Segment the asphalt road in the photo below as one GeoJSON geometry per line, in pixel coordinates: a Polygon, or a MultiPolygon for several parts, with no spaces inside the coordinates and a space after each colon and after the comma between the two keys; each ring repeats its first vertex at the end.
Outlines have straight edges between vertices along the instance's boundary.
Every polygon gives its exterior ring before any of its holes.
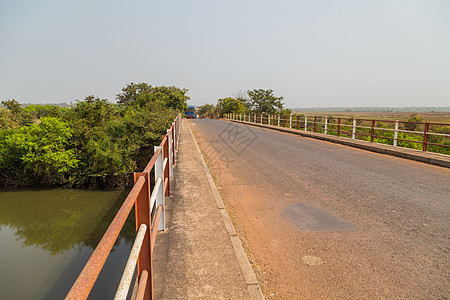
{"type": "Polygon", "coordinates": [[[268,298],[287,299],[446,299],[450,297],[449,255],[450,193],[450,170],[444,168],[293,135],[217,120],[192,120],[191,124],[218,186],[219,190],[233,220],[268,298]]]}

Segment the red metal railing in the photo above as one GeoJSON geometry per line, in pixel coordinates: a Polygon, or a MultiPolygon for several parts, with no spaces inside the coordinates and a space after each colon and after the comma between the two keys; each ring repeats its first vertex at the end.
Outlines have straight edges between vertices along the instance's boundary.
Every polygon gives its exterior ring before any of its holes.
{"type": "MultiPolygon", "coordinates": [[[[246,119],[252,122],[269,125],[287,127],[302,130],[322,133],[327,134],[333,133],[339,137],[347,135],[353,139],[360,137],[364,137],[373,143],[376,138],[381,139],[392,140],[393,146],[398,146],[398,141],[421,144],[421,151],[428,151],[430,145],[449,148],[450,144],[446,140],[450,141],[450,124],[444,123],[420,122],[399,121],[370,119],[340,118],[332,119],[336,122],[331,124],[329,118],[317,116],[304,116],[302,120],[299,115],[293,116],[262,114],[254,114],[253,119],[250,113],[246,119]],[[398,137],[400,133],[410,134],[423,138],[420,140],[416,140],[398,137]],[[445,139],[445,144],[430,141],[430,137],[440,136],[445,139]],[[394,132],[393,136],[379,134],[388,131],[394,132]],[[391,127],[382,127],[376,124],[391,124],[391,127]],[[437,132],[430,130],[433,128],[438,128],[443,132],[437,132]],[[421,130],[410,130],[407,128],[424,128],[421,130]],[[348,128],[352,129],[349,132],[348,128]]],[[[242,120],[242,115],[238,114],[227,114],[226,118],[237,120],[242,120]]]]}
{"type": "MultiPolygon", "coordinates": [[[[155,147],[155,152],[143,172],[134,173],[135,184],[113,220],[93,253],[66,297],[66,299],[87,299],[92,288],[131,210],[135,205],[136,229],[139,235],[144,234],[136,248],[138,256],[136,260],[132,260],[133,250],[129,262],[137,262],[138,278],[137,299],[153,299],[153,282],[152,255],[158,230],[164,230],[164,196],[170,196],[170,177],[173,172],[172,168],[174,164],[180,129],[181,113],[175,119],[170,128],[164,136],[160,145],[155,147]],[[155,183],[152,191],[150,184],[150,173],[153,169],[155,174],[155,183]],[[152,212],[156,210],[152,221],[152,212]]],[[[128,262],[115,299],[123,299],[127,296],[132,276],[136,265],[128,262]],[[126,290],[122,290],[125,285],[126,290]]]]}

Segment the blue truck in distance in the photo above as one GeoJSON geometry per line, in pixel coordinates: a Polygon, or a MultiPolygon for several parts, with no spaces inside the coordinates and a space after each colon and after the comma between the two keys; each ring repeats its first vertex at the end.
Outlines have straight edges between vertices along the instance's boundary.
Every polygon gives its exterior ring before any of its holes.
{"type": "Polygon", "coordinates": [[[185,112],[185,117],[188,119],[196,119],[198,114],[197,112],[197,108],[193,105],[188,105],[188,107],[186,111],[185,112]]]}

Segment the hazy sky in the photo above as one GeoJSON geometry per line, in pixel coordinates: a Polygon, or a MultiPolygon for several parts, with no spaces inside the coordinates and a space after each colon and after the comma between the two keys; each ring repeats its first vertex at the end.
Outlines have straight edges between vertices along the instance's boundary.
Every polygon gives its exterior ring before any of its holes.
{"type": "Polygon", "coordinates": [[[260,88],[274,90],[275,95],[285,97],[286,107],[339,106],[450,106],[450,0],[353,0],[267,1],[257,0],[225,1],[167,0],[163,1],[71,0],[0,0],[0,100],[15,99],[21,102],[71,102],[91,94],[114,101],[117,93],[129,82],[145,82],[155,85],[173,85],[188,89],[192,104],[216,103],[217,99],[231,96],[235,91],[260,88]]]}

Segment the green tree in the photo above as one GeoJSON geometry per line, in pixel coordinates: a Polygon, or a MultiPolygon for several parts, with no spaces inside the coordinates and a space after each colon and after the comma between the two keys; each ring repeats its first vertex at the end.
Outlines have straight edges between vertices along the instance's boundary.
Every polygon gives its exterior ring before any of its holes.
{"type": "Polygon", "coordinates": [[[14,99],[10,100],[6,100],[1,102],[3,106],[7,109],[11,111],[11,113],[18,115],[19,113],[23,111],[23,109],[20,104],[19,102],[18,102],[14,99]]]}
{"type": "Polygon", "coordinates": [[[31,115],[36,119],[40,119],[40,118],[49,116],[52,117],[56,117],[60,116],[69,109],[67,108],[63,108],[56,105],[48,105],[32,104],[25,107],[24,110],[31,115]]]}
{"type": "Polygon", "coordinates": [[[290,109],[283,109],[279,111],[280,116],[281,115],[284,115],[289,116],[292,112],[292,110],[290,109]]]}
{"type": "Polygon", "coordinates": [[[22,125],[27,125],[32,123],[32,116],[24,110],[21,106],[19,102],[18,102],[14,99],[10,100],[6,100],[1,102],[3,106],[11,112],[11,118],[14,122],[19,124],[22,125]]]}
{"type": "Polygon", "coordinates": [[[198,107],[198,112],[201,118],[216,118],[217,113],[216,112],[216,106],[215,106],[212,104],[205,104],[203,105],[198,107]]]}
{"type": "Polygon", "coordinates": [[[423,118],[420,117],[416,114],[411,114],[409,120],[408,118],[408,122],[412,122],[410,123],[405,123],[405,125],[404,125],[406,130],[415,131],[418,127],[423,121],[423,118]]]}
{"type": "Polygon", "coordinates": [[[244,113],[247,111],[243,102],[237,99],[230,97],[226,97],[228,98],[220,99],[218,100],[217,107],[220,113],[220,116],[223,116],[223,114],[232,113],[244,113]]]}
{"type": "MultiPolygon", "coordinates": [[[[3,154],[15,157],[19,159],[23,168],[26,172],[30,172],[32,176],[36,176],[36,180],[52,184],[58,183],[62,183],[67,179],[66,176],[77,167],[78,163],[73,149],[68,149],[69,143],[72,136],[72,132],[68,123],[56,118],[49,117],[43,118],[41,123],[20,127],[17,131],[5,137],[4,141],[6,150],[3,154]]],[[[8,160],[11,162],[15,158],[8,160]]]]}
{"type": "Polygon", "coordinates": [[[283,109],[283,97],[277,97],[273,95],[273,90],[254,89],[247,91],[249,97],[249,101],[255,113],[263,113],[274,114],[278,112],[283,109]]]}
{"type": "Polygon", "coordinates": [[[4,129],[13,128],[18,128],[19,126],[18,122],[15,120],[10,110],[2,108],[0,108],[0,128],[4,129]]]}
{"type": "Polygon", "coordinates": [[[153,102],[162,103],[168,107],[178,111],[184,111],[187,107],[187,102],[190,98],[186,94],[189,89],[182,89],[172,86],[168,86],[153,87],[146,83],[141,83],[137,84],[131,83],[122,89],[122,93],[118,94],[117,97],[118,103],[128,106],[137,106],[142,107],[149,103],[153,102]]]}
{"type": "Polygon", "coordinates": [[[124,105],[127,105],[136,101],[139,96],[146,94],[151,94],[152,90],[152,86],[146,83],[139,83],[137,84],[133,83],[129,83],[131,84],[127,84],[123,89],[122,87],[122,92],[116,95],[117,102],[124,105]]]}

